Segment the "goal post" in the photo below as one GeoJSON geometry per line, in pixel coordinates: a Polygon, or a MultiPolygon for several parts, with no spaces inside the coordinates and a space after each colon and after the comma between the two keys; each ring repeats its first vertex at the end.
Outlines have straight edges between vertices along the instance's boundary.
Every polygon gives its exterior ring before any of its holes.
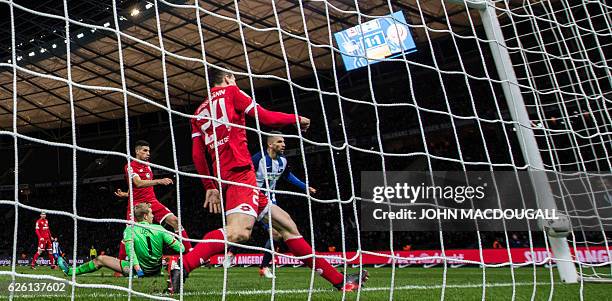
{"type": "MultiPolygon", "coordinates": [[[[545,168],[531,124],[524,100],[521,93],[511,59],[508,51],[500,24],[496,14],[494,3],[488,0],[447,0],[455,4],[463,4],[478,11],[481,19],[499,78],[512,120],[517,123],[515,127],[522,154],[530,172],[530,178],[535,192],[538,206],[542,209],[557,209],[548,178],[544,172],[545,168]]],[[[565,283],[578,283],[578,274],[570,250],[567,238],[547,235],[550,248],[555,259],[560,278],[565,283]]],[[[540,223],[541,229],[546,233],[545,225],[540,223]]]]}

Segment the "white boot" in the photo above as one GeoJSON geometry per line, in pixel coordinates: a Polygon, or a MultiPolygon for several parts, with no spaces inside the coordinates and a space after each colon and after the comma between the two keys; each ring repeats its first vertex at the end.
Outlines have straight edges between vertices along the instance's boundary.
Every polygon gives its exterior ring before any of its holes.
{"type": "Polygon", "coordinates": [[[276,278],[269,267],[263,267],[265,268],[260,268],[260,272],[259,270],[260,276],[270,279],[276,278]]]}

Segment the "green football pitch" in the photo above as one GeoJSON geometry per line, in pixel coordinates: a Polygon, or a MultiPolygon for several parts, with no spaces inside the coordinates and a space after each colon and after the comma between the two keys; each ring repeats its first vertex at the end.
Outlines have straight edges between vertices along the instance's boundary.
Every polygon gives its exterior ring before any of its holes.
{"type": "MultiPolygon", "coordinates": [[[[512,277],[511,270],[507,268],[486,268],[485,273],[485,284],[484,295],[487,300],[513,300],[537,300],[580,300],[581,291],[585,300],[612,300],[612,285],[589,283],[571,285],[560,283],[555,270],[553,270],[552,285],[550,271],[545,268],[539,268],[535,271],[530,267],[516,268],[512,277]]],[[[483,270],[474,267],[448,268],[445,279],[442,268],[407,267],[395,270],[393,300],[440,300],[444,293],[444,300],[481,300],[483,296],[483,270]]],[[[257,268],[232,267],[227,274],[226,300],[271,300],[272,281],[259,277],[257,268]]],[[[77,276],[78,285],[104,285],[104,288],[77,287],[75,291],[76,300],[123,300],[128,298],[127,292],[108,286],[128,287],[128,278],[114,278],[110,270],[103,269],[95,273],[77,276]]],[[[222,268],[201,268],[191,273],[184,287],[184,300],[222,300],[224,272],[222,268]]],[[[309,269],[304,268],[282,267],[277,270],[277,277],[274,289],[274,300],[308,300],[311,273],[309,269]]],[[[370,268],[370,278],[360,295],[358,300],[389,300],[392,272],[391,268],[370,268]]],[[[160,276],[133,280],[133,289],[138,292],[164,297],[179,298],[165,294],[166,276],[160,276]]],[[[327,282],[315,275],[311,300],[342,300],[342,293],[334,290],[327,282]]],[[[14,299],[51,300],[64,300],[70,297],[72,287],[66,284],[64,293],[19,292],[14,295],[14,299]]],[[[43,267],[33,270],[18,266],[17,273],[48,275],[66,279],[60,271],[43,267]]],[[[7,298],[10,275],[0,275],[0,298],[7,298]]],[[[40,280],[17,277],[19,283],[40,282],[40,280]]],[[[357,293],[346,293],[346,300],[356,300],[357,293]]],[[[145,300],[149,298],[132,295],[132,300],[145,300]]],[[[11,271],[9,267],[2,267],[0,273],[11,271]]]]}

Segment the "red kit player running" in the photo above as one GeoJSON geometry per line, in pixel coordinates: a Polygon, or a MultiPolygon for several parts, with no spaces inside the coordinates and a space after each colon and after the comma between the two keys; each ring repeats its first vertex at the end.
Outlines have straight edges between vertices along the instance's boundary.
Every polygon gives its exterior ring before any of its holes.
{"type": "Polygon", "coordinates": [[[49,222],[46,218],[46,213],[41,211],[40,218],[36,222],[35,227],[35,231],[38,238],[37,247],[38,245],[37,251],[34,255],[31,264],[31,268],[35,269],[36,262],[38,258],[45,250],[48,252],[51,268],[54,269],[56,268],[55,264],[55,260],[52,251],[52,240],[53,240],[49,226],[49,222]]]}
{"type": "MultiPolygon", "coordinates": [[[[278,127],[295,124],[298,119],[303,131],[308,129],[310,122],[308,118],[284,113],[269,111],[258,105],[246,94],[237,87],[234,74],[218,69],[211,69],[209,74],[213,86],[210,91],[211,98],[205,100],[195,112],[198,118],[191,120],[193,144],[192,149],[193,161],[200,175],[209,175],[209,169],[205,154],[206,150],[211,157],[214,174],[217,175],[217,163],[219,163],[221,179],[252,186],[248,187],[232,184],[223,184],[221,189],[224,193],[226,221],[227,240],[236,243],[247,241],[250,237],[255,220],[267,219],[271,214],[273,228],[279,232],[293,255],[298,256],[312,255],[312,247],[303,239],[290,215],[279,207],[268,203],[267,197],[257,189],[256,177],[250,154],[247,147],[246,130],[233,125],[245,126],[245,115],[258,119],[261,124],[272,127],[278,127]]],[[[310,257],[302,260],[311,268],[314,264],[319,274],[340,290],[352,291],[358,288],[367,278],[367,271],[361,274],[347,275],[344,282],[344,276],[328,263],[325,259],[310,257]]],[[[198,243],[191,252],[183,256],[183,271],[184,279],[193,270],[209,260],[212,255],[224,253],[224,243],[214,242],[198,243]]],[[[210,212],[221,213],[220,192],[211,179],[201,179],[207,195],[203,206],[209,208],[210,212]]],[[[173,293],[180,291],[180,264],[173,260],[170,264],[171,269],[170,280],[173,293]]],[[[224,229],[217,229],[204,235],[204,240],[224,240],[224,229]]]]}
{"type": "MultiPolygon", "coordinates": [[[[154,221],[160,224],[165,223],[171,226],[177,234],[179,228],[178,219],[168,208],[158,201],[154,191],[154,186],[159,185],[169,185],[174,183],[170,178],[154,179],[152,170],[149,165],[135,161],[131,161],[129,166],[126,164],[124,168],[126,179],[131,178],[132,180],[133,206],[143,202],[149,203],[154,216],[154,221]]],[[[135,143],[135,158],[142,161],[148,161],[150,157],[150,146],[148,142],[140,140],[135,143]]],[[[125,246],[122,241],[120,248],[119,259],[125,259],[126,255],[125,246]]],[[[120,197],[129,197],[129,192],[124,192],[119,189],[114,194],[120,197]]],[[[192,247],[191,243],[183,239],[183,245],[188,252],[192,247]]],[[[131,215],[130,204],[128,201],[126,220],[132,220],[131,215]]],[[[184,238],[188,238],[187,232],[183,229],[180,234],[184,238]]]]}

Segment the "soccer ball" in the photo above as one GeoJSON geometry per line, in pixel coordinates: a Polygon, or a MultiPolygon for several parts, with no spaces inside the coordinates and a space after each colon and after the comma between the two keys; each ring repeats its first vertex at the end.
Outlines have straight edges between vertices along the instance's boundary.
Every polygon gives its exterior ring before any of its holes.
{"type": "Polygon", "coordinates": [[[559,215],[559,219],[549,219],[544,221],[544,225],[543,227],[547,234],[551,237],[559,237],[559,238],[568,236],[571,230],[571,225],[568,217],[564,215],[559,215]]]}

